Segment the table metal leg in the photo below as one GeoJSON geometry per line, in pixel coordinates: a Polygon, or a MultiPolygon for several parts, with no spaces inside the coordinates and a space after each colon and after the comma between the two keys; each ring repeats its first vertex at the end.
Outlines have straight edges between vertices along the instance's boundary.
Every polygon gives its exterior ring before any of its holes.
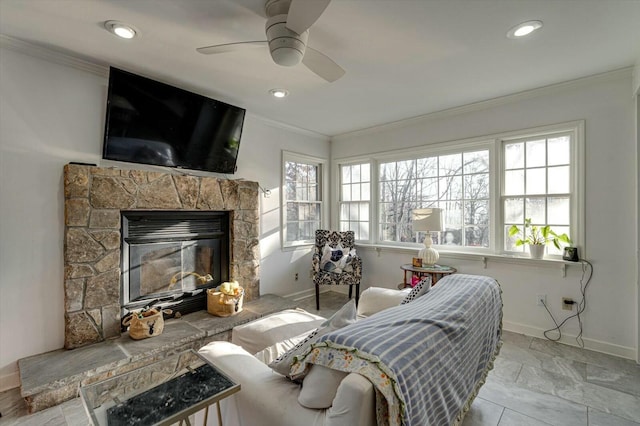
{"type": "Polygon", "coordinates": [[[203,426],[206,426],[208,421],[208,417],[209,407],[208,405],[205,409],[205,412],[203,426]]]}
{"type": "Polygon", "coordinates": [[[220,403],[218,402],[216,402],[217,413],[218,417],[218,425],[221,426],[223,425],[222,420],[221,412],[220,407],[220,403]]]}

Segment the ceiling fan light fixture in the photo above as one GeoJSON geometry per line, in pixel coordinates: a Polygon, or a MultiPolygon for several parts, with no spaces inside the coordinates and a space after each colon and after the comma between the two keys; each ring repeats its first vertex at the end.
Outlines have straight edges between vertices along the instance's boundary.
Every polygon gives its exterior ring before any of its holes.
{"type": "Polygon", "coordinates": [[[118,21],[110,20],[104,23],[104,26],[108,31],[117,36],[124,39],[131,39],[135,37],[139,34],[139,31],[132,26],[118,21]]]}
{"type": "Polygon", "coordinates": [[[507,33],[507,37],[512,39],[516,39],[524,37],[541,28],[543,25],[542,21],[536,20],[528,21],[519,24],[511,28],[507,33]]]}
{"type": "Polygon", "coordinates": [[[288,96],[289,95],[289,91],[285,89],[278,88],[274,88],[274,89],[269,90],[269,92],[273,97],[278,98],[283,98],[288,96]]]}
{"type": "Polygon", "coordinates": [[[265,28],[270,51],[272,58],[276,64],[284,66],[294,66],[300,63],[304,56],[308,39],[308,31],[298,34],[286,28],[287,15],[277,15],[268,19],[265,28]]]}

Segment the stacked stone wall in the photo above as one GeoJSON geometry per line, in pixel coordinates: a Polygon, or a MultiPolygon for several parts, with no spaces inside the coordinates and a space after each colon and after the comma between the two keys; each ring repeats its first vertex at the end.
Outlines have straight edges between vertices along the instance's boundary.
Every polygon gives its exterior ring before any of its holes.
{"type": "Polygon", "coordinates": [[[256,182],[231,180],[136,170],[124,170],[68,164],[64,170],[65,226],[64,258],[65,318],[65,347],[69,349],[100,341],[120,335],[120,306],[121,210],[187,210],[230,211],[230,275],[245,288],[245,301],[259,298],[259,188],[256,182]]]}

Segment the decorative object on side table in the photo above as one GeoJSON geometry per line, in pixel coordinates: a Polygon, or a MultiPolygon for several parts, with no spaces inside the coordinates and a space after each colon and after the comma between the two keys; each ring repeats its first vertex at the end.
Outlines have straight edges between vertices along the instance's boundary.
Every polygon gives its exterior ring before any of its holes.
{"type": "Polygon", "coordinates": [[[571,244],[571,240],[567,234],[558,234],[552,230],[549,225],[542,226],[532,225],[532,218],[526,218],[524,229],[521,230],[517,225],[512,225],[509,229],[509,236],[512,237],[518,235],[522,236],[516,240],[515,245],[518,247],[524,245],[529,245],[530,254],[533,259],[542,259],[544,255],[545,246],[552,242],[557,249],[561,249],[560,243],[571,244]],[[530,228],[529,232],[525,231],[530,228]]]}
{"type": "Polygon", "coordinates": [[[426,235],[424,241],[425,248],[420,250],[419,255],[423,261],[421,266],[430,266],[435,265],[439,258],[439,253],[432,247],[433,241],[431,236],[431,232],[438,232],[443,231],[442,209],[438,208],[425,208],[423,209],[414,209],[412,212],[412,219],[413,231],[425,231],[426,235]]]}
{"type": "Polygon", "coordinates": [[[431,276],[432,280],[432,285],[436,284],[440,278],[457,272],[457,269],[446,265],[433,265],[420,267],[416,267],[411,264],[405,264],[400,266],[404,273],[403,282],[398,285],[398,289],[402,289],[408,287],[413,287],[413,278],[416,277],[419,279],[425,276],[431,276]],[[410,282],[407,276],[410,272],[411,274],[410,282]]]}
{"type": "Polygon", "coordinates": [[[203,409],[206,423],[210,404],[216,403],[218,414],[218,424],[222,424],[219,406],[220,400],[239,391],[241,387],[194,350],[187,350],[154,363],[117,376],[88,385],[81,386],[80,391],[83,404],[93,426],[129,426],[172,425],[203,409]]]}

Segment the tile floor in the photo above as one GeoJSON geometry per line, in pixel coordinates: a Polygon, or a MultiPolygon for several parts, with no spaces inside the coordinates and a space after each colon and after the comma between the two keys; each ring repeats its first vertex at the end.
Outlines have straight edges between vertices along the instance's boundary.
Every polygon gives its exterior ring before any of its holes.
{"type": "MultiPolygon", "coordinates": [[[[505,332],[503,346],[493,369],[466,417],[463,426],[541,426],[545,425],[572,426],[623,426],[640,425],[640,367],[635,362],[595,352],[509,332],[505,332]]],[[[0,394],[0,425],[51,426],[76,426],[89,424],[79,399],[72,400],[53,408],[28,416],[18,390],[14,389],[0,394]]],[[[299,307],[323,316],[329,316],[349,299],[346,295],[334,291],[321,294],[321,311],[315,311],[315,296],[299,301],[299,307]]]]}

